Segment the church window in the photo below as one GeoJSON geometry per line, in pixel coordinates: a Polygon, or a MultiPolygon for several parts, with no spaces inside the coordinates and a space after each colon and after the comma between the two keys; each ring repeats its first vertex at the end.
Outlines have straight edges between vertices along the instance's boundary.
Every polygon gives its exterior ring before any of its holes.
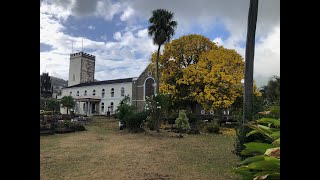
{"type": "Polygon", "coordinates": [[[95,96],[96,91],[94,89],[92,95],[95,96]]]}
{"type": "Polygon", "coordinates": [[[114,88],[111,88],[111,97],[114,97],[114,88]]]}
{"type": "Polygon", "coordinates": [[[124,96],[125,92],[125,90],[123,86],[121,89],[121,96],[124,96]]]}
{"type": "Polygon", "coordinates": [[[101,106],[101,112],[104,112],[104,103],[102,101],[101,106]]]}
{"type": "Polygon", "coordinates": [[[114,103],[112,101],[110,104],[110,112],[113,113],[114,105],[114,103]]]}
{"type": "Polygon", "coordinates": [[[104,98],[105,93],[105,89],[102,89],[102,98],[104,98]]]}
{"type": "Polygon", "coordinates": [[[77,96],[79,96],[79,91],[77,91],[77,96]]]}
{"type": "Polygon", "coordinates": [[[84,94],[85,97],[87,95],[87,91],[85,89],[84,94]]]}

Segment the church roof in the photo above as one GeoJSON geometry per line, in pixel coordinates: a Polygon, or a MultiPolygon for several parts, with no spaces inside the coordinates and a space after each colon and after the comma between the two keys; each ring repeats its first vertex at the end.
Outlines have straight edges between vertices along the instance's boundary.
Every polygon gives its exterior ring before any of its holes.
{"type": "Polygon", "coordinates": [[[96,85],[111,84],[117,83],[132,82],[133,80],[133,78],[127,78],[123,79],[116,79],[112,80],[98,81],[94,82],[82,83],[75,85],[67,87],[64,89],[69,88],[77,87],[90,86],[96,85]]]}

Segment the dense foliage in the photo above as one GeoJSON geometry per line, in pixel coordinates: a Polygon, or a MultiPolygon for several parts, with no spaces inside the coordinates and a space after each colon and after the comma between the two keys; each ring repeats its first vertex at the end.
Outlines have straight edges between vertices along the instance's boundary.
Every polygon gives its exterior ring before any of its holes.
{"type": "Polygon", "coordinates": [[[254,129],[245,135],[248,137],[258,133],[264,136],[266,143],[258,142],[252,142],[244,144],[245,148],[240,154],[247,156],[251,156],[241,162],[240,167],[236,168],[236,172],[243,175],[247,179],[254,179],[252,178],[261,179],[280,179],[280,120],[271,118],[263,118],[256,121],[257,122],[252,122],[248,123],[248,128],[254,129]]]}
{"type": "Polygon", "coordinates": [[[71,96],[64,96],[61,100],[60,102],[62,106],[63,107],[67,108],[67,114],[69,114],[69,109],[70,109],[74,108],[75,104],[74,98],[71,96]]]}

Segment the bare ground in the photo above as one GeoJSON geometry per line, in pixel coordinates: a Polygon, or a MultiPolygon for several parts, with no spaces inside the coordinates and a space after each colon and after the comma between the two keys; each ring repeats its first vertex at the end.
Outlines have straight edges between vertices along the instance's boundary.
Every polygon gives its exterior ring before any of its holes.
{"type": "Polygon", "coordinates": [[[199,135],[186,135],[182,138],[176,138],[174,133],[171,134],[163,131],[159,134],[151,132],[135,134],[132,134],[125,131],[119,131],[117,126],[118,121],[114,119],[106,119],[97,117],[86,127],[88,131],[65,134],[57,134],[49,136],[42,136],[40,139],[41,146],[40,151],[40,179],[138,179],[233,179],[240,178],[231,171],[238,161],[237,157],[232,153],[235,136],[233,132],[229,130],[223,129],[226,133],[222,135],[203,134],[199,135]]]}

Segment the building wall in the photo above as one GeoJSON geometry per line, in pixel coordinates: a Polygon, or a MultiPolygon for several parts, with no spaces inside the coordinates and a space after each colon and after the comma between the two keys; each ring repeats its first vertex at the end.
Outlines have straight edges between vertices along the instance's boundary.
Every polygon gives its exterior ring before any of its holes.
{"type": "MultiPolygon", "coordinates": [[[[99,107],[98,114],[106,114],[109,106],[111,105],[111,102],[113,102],[113,113],[114,113],[121,100],[125,97],[121,95],[121,88],[124,87],[125,91],[124,95],[129,95],[130,98],[132,98],[132,82],[126,82],[124,83],[116,83],[112,84],[96,85],[79,87],[75,87],[62,89],[62,95],[58,98],[62,98],[64,96],[69,96],[71,91],[72,93],[71,97],[78,98],[77,93],[78,90],[79,92],[79,97],[84,96],[84,92],[87,91],[87,96],[93,96],[93,90],[95,90],[95,96],[101,98],[101,101],[97,104],[100,104],[96,107],[99,107]],[[101,112],[101,103],[104,103],[104,112],[101,112]],[[114,97],[111,97],[111,89],[114,88],[114,97]],[[102,89],[105,89],[105,95],[103,98],[102,95],[102,89]]],[[[84,114],[83,107],[83,103],[80,103],[79,110],[80,110],[80,114],[84,114]]],[[[65,111],[64,108],[61,108],[61,113],[66,113],[66,109],[65,111]]]]}
{"type": "Polygon", "coordinates": [[[132,88],[133,90],[132,95],[133,93],[132,103],[136,108],[137,106],[138,111],[143,111],[145,108],[146,103],[145,94],[145,83],[146,79],[151,78],[155,79],[153,75],[154,75],[154,73],[149,71],[149,67],[147,67],[142,73],[133,83],[132,88]]]}

